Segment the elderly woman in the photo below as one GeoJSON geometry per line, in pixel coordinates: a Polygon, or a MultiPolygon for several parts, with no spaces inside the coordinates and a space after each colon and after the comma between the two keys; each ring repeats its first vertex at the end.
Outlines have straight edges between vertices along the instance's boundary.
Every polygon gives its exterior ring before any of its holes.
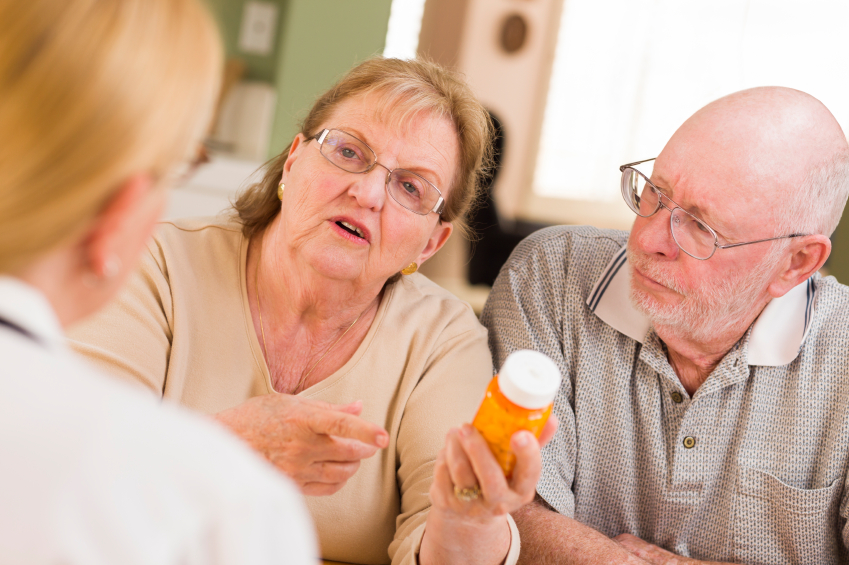
{"type": "Polygon", "coordinates": [[[196,151],[215,104],[222,54],[215,25],[199,0],[0,0],[0,205],[0,513],[0,563],[65,564],[314,564],[316,551],[307,511],[296,488],[253,452],[202,417],[162,405],[96,371],[66,348],[62,329],[104,305],[132,273],[165,203],[166,188],[196,151]]]}
{"type": "Polygon", "coordinates": [[[325,558],[354,563],[509,563],[517,561],[518,535],[507,514],[531,499],[539,472],[539,445],[521,433],[515,439],[520,462],[515,477],[508,484],[479,435],[467,428],[451,429],[471,417],[493,372],[485,332],[468,306],[414,271],[442,247],[471,204],[491,139],[488,115],[459,78],[431,63],[375,58],[356,67],[316,102],[290,147],[268,165],[264,180],[237,198],[233,217],[163,223],[130,290],[114,308],[75,331],[76,346],[90,357],[161,396],[215,416],[299,483],[308,500],[325,558]]]}

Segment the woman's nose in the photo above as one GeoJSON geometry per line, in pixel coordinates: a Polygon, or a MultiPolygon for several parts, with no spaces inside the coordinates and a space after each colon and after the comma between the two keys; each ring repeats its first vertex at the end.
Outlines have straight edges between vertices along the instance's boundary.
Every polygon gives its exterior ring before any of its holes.
{"type": "Polygon", "coordinates": [[[680,250],[671,234],[670,211],[665,207],[661,207],[656,213],[648,217],[637,216],[632,229],[632,235],[640,251],[646,254],[662,255],[672,260],[676,259],[680,250]]]}
{"type": "Polygon", "coordinates": [[[386,179],[388,174],[381,166],[376,166],[370,171],[363,174],[357,175],[356,182],[352,183],[348,190],[349,194],[355,198],[361,207],[376,210],[380,210],[385,202],[386,192],[386,179]]]}

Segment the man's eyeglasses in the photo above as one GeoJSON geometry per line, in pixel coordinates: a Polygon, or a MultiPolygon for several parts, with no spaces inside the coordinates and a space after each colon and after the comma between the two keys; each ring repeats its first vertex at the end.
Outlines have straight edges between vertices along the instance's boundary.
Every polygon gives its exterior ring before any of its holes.
{"type": "Polygon", "coordinates": [[[700,219],[682,208],[653,184],[644,174],[633,167],[654,160],[653,158],[620,166],[622,196],[631,210],[641,217],[650,217],[662,207],[670,211],[670,223],[672,237],[679,248],[688,255],[699,260],[706,260],[713,256],[717,249],[725,249],[780,239],[804,236],[808,234],[793,234],[746,242],[723,245],[719,245],[716,231],[700,219]],[[665,199],[671,204],[664,203],[665,199]]]}
{"type": "Polygon", "coordinates": [[[320,152],[327,160],[339,168],[350,173],[366,174],[376,166],[382,167],[388,171],[385,181],[387,192],[396,202],[409,211],[421,215],[426,215],[431,212],[441,214],[444,209],[445,202],[440,191],[431,183],[416,173],[403,169],[390,169],[377,162],[376,153],[363,141],[344,131],[335,129],[324,129],[313,138],[318,142],[320,152]]]}

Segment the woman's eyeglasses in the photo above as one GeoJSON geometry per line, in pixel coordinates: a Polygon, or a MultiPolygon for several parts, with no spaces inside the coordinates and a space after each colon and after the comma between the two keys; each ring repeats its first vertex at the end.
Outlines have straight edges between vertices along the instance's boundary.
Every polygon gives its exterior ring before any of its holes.
{"type": "Polygon", "coordinates": [[[416,173],[403,169],[390,169],[377,162],[376,153],[363,141],[344,131],[335,129],[324,129],[313,138],[318,142],[320,152],[328,161],[344,171],[357,174],[366,174],[376,166],[380,166],[388,171],[385,181],[387,191],[393,200],[409,211],[421,215],[426,215],[431,212],[440,214],[444,211],[445,202],[440,191],[431,183],[416,173]]]}

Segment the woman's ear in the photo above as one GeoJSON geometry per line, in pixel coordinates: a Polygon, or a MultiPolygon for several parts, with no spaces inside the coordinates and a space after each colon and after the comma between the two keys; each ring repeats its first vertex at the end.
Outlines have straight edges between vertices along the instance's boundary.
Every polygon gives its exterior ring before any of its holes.
{"type": "Polygon", "coordinates": [[[794,238],[790,247],[784,256],[784,261],[782,270],[770,284],[768,288],[770,294],[775,298],[782,296],[806,280],[822,267],[831,252],[831,242],[826,236],[818,234],[794,238]]]}
{"type": "Polygon", "coordinates": [[[421,265],[441,248],[442,248],[447,241],[453,231],[453,223],[445,221],[439,221],[435,227],[425,247],[420,254],[416,262],[421,265]]]}
{"type": "Polygon", "coordinates": [[[90,272],[99,278],[106,279],[125,274],[134,268],[140,251],[152,233],[154,225],[162,214],[166,197],[165,189],[158,186],[149,174],[137,174],[126,180],[116,191],[99,212],[81,243],[85,263],[90,272]],[[116,272],[116,265],[120,268],[120,272],[116,272]]]}
{"type": "Polygon", "coordinates": [[[290,147],[288,156],[284,165],[281,180],[278,182],[286,182],[287,178],[292,166],[299,157],[299,153],[305,148],[306,137],[300,132],[294,139],[290,147]]]}

